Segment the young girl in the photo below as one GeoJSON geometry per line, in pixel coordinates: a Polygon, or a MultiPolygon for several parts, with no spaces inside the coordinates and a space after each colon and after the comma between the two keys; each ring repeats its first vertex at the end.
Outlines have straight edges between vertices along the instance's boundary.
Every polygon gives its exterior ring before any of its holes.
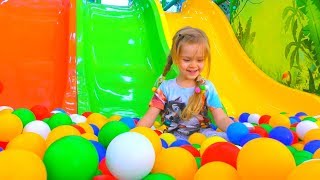
{"type": "Polygon", "coordinates": [[[174,36],[171,50],[167,60],[168,60],[163,73],[157,82],[161,85],[155,90],[155,94],[151,100],[149,109],[143,118],[139,122],[136,126],[142,126],[151,127],[159,113],[161,114],[161,120],[167,127],[165,131],[172,133],[178,138],[183,139],[187,139],[192,133],[197,132],[203,133],[206,137],[217,135],[226,138],[226,133],[219,133],[210,128],[208,113],[208,110],[210,110],[214,118],[217,125],[221,130],[226,131],[229,124],[233,122],[224,112],[216,90],[214,86],[210,81],[203,79],[200,74],[208,62],[209,72],[211,60],[210,53],[210,47],[208,38],[202,30],[190,27],[186,27],[179,30],[174,36]],[[164,80],[164,78],[170,69],[173,63],[179,68],[179,74],[176,78],[168,80],[164,80]]]}

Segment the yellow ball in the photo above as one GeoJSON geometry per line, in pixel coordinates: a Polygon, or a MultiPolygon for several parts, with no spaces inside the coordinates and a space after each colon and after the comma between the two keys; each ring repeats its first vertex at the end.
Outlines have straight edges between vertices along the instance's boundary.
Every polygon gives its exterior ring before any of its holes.
{"type": "Polygon", "coordinates": [[[303,140],[305,144],[313,140],[320,140],[320,128],[316,129],[312,129],[307,132],[303,138],[303,140]]]}
{"type": "Polygon", "coordinates": [[[156,156],[162,149],[162,144],[160,139],[158,135],[155,131],[150,128],[144,127],[136,127],[132,129],[131,128],[131,132],[134,132],[139,133],[143,135],[149,139],[149,140],[152,144],[155,151],[156,156]]]}
{"type": "Polygon", "coordinates": [[[257,138],[250,141],[243,146],[238,155],[237,162],[237,168],[239,176],[243,179],[248,180],[256,180],[285,179],[290,172],[296,167],[294,158],[288,148],[280,142],[276,140],[269,138],[257,138]]]}
{"type": "Polygon", "coordinates": [[[194,179],[195,180],[215,180],[213,179],[222,180],[238,180],[240,179],[236,169],[232,166],[226,163],[218,161],[214,161],[206,164],[199,169],[196,173],[194,179]]]}
{"type": "Polygon", "coordinates": [[[44,139],[38,134],[30,132],[26,132],[17,136],[13,139],[7,144],[6,149],[7,150],[9,149],[24,150],[32,152],[36,154],[42,159],[45,151],[46,149],[46,144],[44,139]]]}
{"type": "Polygon", "coordinates": [[[112,115],[108,120],[108,122],[113,121],[117,121],[121,119],[122,117],[119,115],[112,115]]]}
{"type": "Polygon", "coordinates": [[[47,175],[45,166],[41,159],[35,154],[34,153],[23,150],[18,150],[8,149],[10,150],[5,150],[0,153],[0,179],[7,180],[5,179],[16,180],[28,179],[37,180],[45,180],[47,179],[47,175]]]}
{"type": "Polygon", "coordinates": [[[91,114],[87,117],[87,121],[85,121],[89,124],[93,124],[96,125],[100,130],[102,126],[108,122],[107,118],[103,115],[98,113],[93,113],[91,114]]]}
{"type": "Polygon", "coordinates": [[[77,125],[81,127],[85,130],[86,133],[89,133],[94,134],[94,130],[93,130],[92,126],[91,126],[86,122],[84,123],[78,123],[77,125]]]}
{"type": "Polygon", "coordinates": [[[297,143],[290,145],[295,148],[297,150],[302,151],[304,148],[304,144],[301,142],[297,143]]]}
{"type": "Polygon", "coordinates": [[[169,147],[175,140],[176,142],[176,138],[173,134],[169,133],[162,133],[160,136],[160,138],[164,140],[168,145],[169,147]]]}
{"type": "Polygon", "coordinates": [[[13,109],[4,109],[0,111],[0,115],[7,114],[11,114],[13,111],[13,109]]]}
{"type": "Polygon", "coordinates": [[[315,151],[313,155],[313,159],[320,159],[320,149],[319,149],[315,151]]]}
{"type": "Polygon", "coordinates": [[[200,155],[202,156],[205,150],[211,145],[217,142],[227,142],[224,138],[217,136],[214,136],[210,137],[203,141],[203,143],[201,145],[200,151],[200,155]]]}
{"type": "Polygon", "coordinates": [[[14,114],[11,114],[8,113],[0,115],[0,141],[4,142],[8,142],[21,133],[23,129],[23,125],[19,117],[14,114]]]}
{"type": "Polygon", "coordinates": [[[49,147],[52,143],[61,138],[66,136],[73,135],[80,135],[80,133],[77,129],[72,126],[67,125],[63,125],[55,128],[49,133],[47,138],[46,141],[47,147],[49,147]]]}
{"type": "Polygon", "coordinates": [[[318,120],[315,122],[318,126],[319,128],[320,126],[320,120],[318,120]]]}
{"type": "Polygon", "coordinates": [[[157,155],[155,163],[152,170],[153,173],[162,173],[170,175],[176,179],[179,180],[192,180],[197,170],[197,165],[195,160],[191,153],[184,149],[179,147],[173,147],[171,148],[165,149],[163,150],[157,155]]]}
{"type": "Polygon", "coordinates": [[[188,141],[192,144],[197,144],[201,145],[202,143],[206,138],[206,136],[204,134],[200,133],[193,133],[193,134],[189,136],[188,141]]]}
{"type": "Polygon", "coordinates": [[[288,175],[287,180],[319,180],[320,178],[320,170],[319,172],[320,166],[320,160],[314,160],[306,162],[305,162],[293,169],[294,170],[288,175]]]}
{"type": "Polygon", "coordinates": [[[88,140],[91,140],[98,141],[98,137],[95,135],[91,133],[83,133],[85,134],[81,134],[81,136],[88,140]]]}
{"type": "Polygon", "coordinates": [[[269,121],[269,125],[273,127],[282,126],[289,128],[290,128],[291,122],[290,124],[290,119],[286,116],[282,114],[274,114],[276,115],[272,115],[269,121]]]}

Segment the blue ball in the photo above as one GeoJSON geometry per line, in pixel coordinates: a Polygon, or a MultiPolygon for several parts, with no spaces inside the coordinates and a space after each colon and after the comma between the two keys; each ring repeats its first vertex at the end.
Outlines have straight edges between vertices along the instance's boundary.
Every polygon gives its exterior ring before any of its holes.
{"type": "Polygon", "coordinates": [[[296,116],[291,116],[290,118],[289,116],[290,122],[290,124],[295,124],[293,123],[301,122],[300,118],[296,116]]]}
{"type": "Polygon", "coordinates": [[[54,111],[60,111],[62,113],[66,113],[66,111],[62,108],[55,108],[54,111]]]}
{"type": "Polygon", "coordinates": [[[179,147],[185,145],[191,145],[188,141],[180,139],[179,139],[175,141],[169,146],[172,147],[179,147]]]}
{"type": "Polygon", "coordinates": [[[226,134],[227,132],[227,136],[229,140],[229,141],[237,145],[241,144],[240,143],[240,139],[244,136],[248,134],[249,134],[249,129],[243,124],[239,122],[235,122],[231,124],[230,124],[227,129],[226,134]]]}
{"type": "Polygon", "coordinates": [[[4,150],[2,149],[4,148],[0,147],[0,152],[4,150]]]}
{"type": "Polygon", "coordinates": [[[163,148],[168,148],[169,147],[166,141],[160,138],[162,145],[163,148]]]}
{"type": "Polygon", "coordinates": [[[248,142],[253,139],[259,138],[262,137],[258,134],[254,133],[250,133],[245,135],[240,139],[239,145],[242,146],[243,146],[248,142]]]}
{"type": "Polygon", "coordinates": [[[300,116],[304,116],[308,115],[304,112],[299,112],[294,115],[298,117],[300,116]]]}
{"type": "Polygon", "coordinates": [[[95,135],[98,136],[100,130],[99,129],[96,125],[92,124],[89,125],[91,126],[93,130],[95,135]]]}
{"type": "Polygon", "coordinates": [[[287,145],[287,146],[292,144],[293,140],[293,138],[294,138],[292,133],[291,130],[285,127],[281,126],[278,126],[274,128],[269,132],[269,137],[271,138],[279,141],[285,145],[287,145]]]}
{"type": "Polygon", "coordinates": [[[213,130],[217,130],[217,126],[211,123],[210,122],[210,126],[213,130]]]}
{"type": "Polygon", "coordinates": [[[309,152],[313,154],[314,154],[314,152],[320,148],[320,140],[313,140],[311,141],[306,144],[305,143],[304,150],[309,152]]]}
{"type": "Polygon", "coordinates": [[[106,154],[106,150],[102,144],[96,141],[90,140],[91,144],[92,143],[96,150],[99,158],[99,162],[104,158],[106,154]]]}
{"type": "Polygon", "coordinates": [[[127,117],[123,117],[119,120],[124,123],[131,129],[135,128],[136,126],[136,125],[133,118],[127,117]]]}
{"type": "Polygon", "coordinates": [[[239,117],[239,122],[248,122],[248,117],[251,115],[248,113],[242,113],[239,117]]]}

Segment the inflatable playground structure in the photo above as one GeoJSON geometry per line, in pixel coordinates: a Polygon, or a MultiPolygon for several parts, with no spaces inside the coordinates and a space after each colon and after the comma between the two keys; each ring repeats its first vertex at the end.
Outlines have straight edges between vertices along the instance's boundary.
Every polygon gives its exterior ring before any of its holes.
{"type": "MultiPolygon", "coordinates": [[[[226,16],[217,4],[225,1],[198,0],[174,1],[136,0],[125,1],[97,0],[0,0],[0,179],[93,179],[97,180],[112,179],[224,179],[228,180],[285,179],[291,180],[306,179],[319,179],[320,157],[320,97],[284,86],[263,73],[249,58],[239,43],[226,16]],[[227,130],[228,141],[216,136],[207,138],[199,133],[193,133],[187,141],[177,139],[171,134],[162,132],[164,125],[157,121],[152,128],[134,127],[146,111],[153,93],[151,89],[166,63],[172,36],[176,31],[185,26],[197,27],[205,31],[210,39],[212,62],[207,78],[215,83],[226,113],[236,121],[227,130]],[[178,12],[165,11],[178,3],[178,12]]],[[[177,73],[177,69],[173,68],[167,77],[174,77],[177,73]]],[[[214,124],[212,128],[219,130],[214,124]]]]}

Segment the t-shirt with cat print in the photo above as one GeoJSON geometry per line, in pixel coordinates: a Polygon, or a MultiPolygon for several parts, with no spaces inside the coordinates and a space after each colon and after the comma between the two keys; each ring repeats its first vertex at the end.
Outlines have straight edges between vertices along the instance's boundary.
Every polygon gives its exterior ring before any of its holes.
{"type": "Polygon", "coordinates": [[[165,132],[178,133],[188,136],[195,132],[199,132],[200,129],[210,127],[209,124],[210,120],[208,116],[208,109],[217,108],[222,108],[222,105],[215,87],[211,81],[205,80],[206,91],[204,96],[206,104],[198,115],[194,115],[191,119],[187,120],[182,120],[180,116],[183,110],[188,102],[189,98],[194,94],[195,87],[186,88],[179,86],[176,82],[176,78],[173,79],[167,80],[162,82],[156,91],[150,103],[150,106],[158,108],[161,110],[161,121],[167,126],[165,132]]]}

